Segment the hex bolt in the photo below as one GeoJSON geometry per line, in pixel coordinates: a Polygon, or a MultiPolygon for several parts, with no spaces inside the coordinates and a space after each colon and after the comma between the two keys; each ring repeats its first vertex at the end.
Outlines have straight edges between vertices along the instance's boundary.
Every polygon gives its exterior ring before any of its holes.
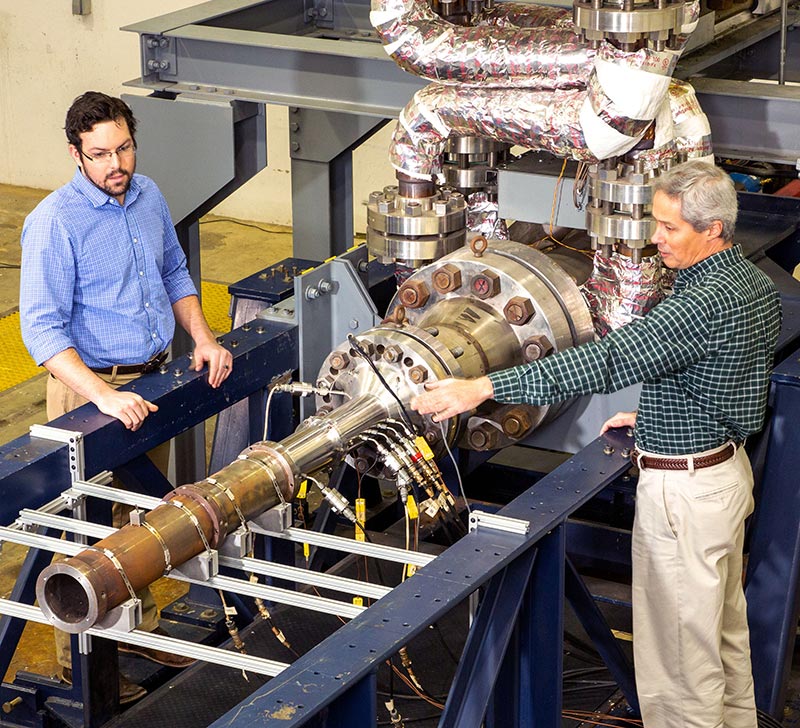
{"type": "Polygon", "coordinates": [[[631,449],[626,447],[622,449],[620,453],[622,457],[626,459],[630,458],[631,454],[631,449]]]}
{"type": "Polygon", "coordinates": [[[408,308],[418,308],[424,306],[430,298],[430,291],[425,281],[412,279],[404,283],[399,290],[399,298],[403,305],[408,308]]]}
{"type": "Polygon", "coordinates": [[[536,335],[526,339],[522,345],[522,351],[525,362],[530,363],[546,356],[554,350],[554,346],[546,336],[542,335],[536,335]]]}
{"type": "Polygon", "coordinates": [[[265,331],[265,327],[262,325],[257,325],[255,330],[257,334],[263,334],[265,331]]]}
{"type": "Polygon", "coordinates": [[[2,704],[2,710],[4,714],[9,714],[13,711],[16,706],[20,705],[23,701],[22,697],[18,696],[11,700],[7,701],[2,704]]]}
{"type": "Polygon", "coordinates": [[[329,281],[324,279],[319,282],[318,286],[320,293],[325,294],[330,293],[333,289],[333,284],[329,281]]]}
{"type": "Polygon", "coordinates": [[[393,363],[397,362],[401,360],[403,355],[402,349],[396,345],[390,345],[384,350],[383,357],[387,362],[393,363]]]}
{"type": "Polygon", "coordinates": [[[405,214],[411,217],[417,217],[421,216],[423,211],[421,206],[418,201],[410,201],[405,204],[404,210],[405,214]]]}
{"type": "Polygon", "coordinates": [[[504,315],[508,322],[514,325],[524,325],[534,316],[534,309],[532,301],[528,298],[520,296],[515,296],[510,299],[504,308],[504,315]]]}
{"type": "Polygon", "coordinates": [[[381,199],[378,203],[378,210],[380,213],[387,214],[394,209],[394,204],[392,200],[381,199]]]}
{"type": "Polygon", "coordinates": [[[318,288],[314,287],[308,287],[305,292],[305,296],[307,300],[313,300],[318,298],[322,295],[318,288]]]}
{"type": "Polygon", "coordinates": [[[530,413],[527,409],[519,408],[514,408],[505,415],[502,420],[501,425],[505,434],[510,437],[516,438],[524,435],[530,430],[532,423],[530,413]]]}
{"type": "Polygon", "coordinates": [[[168,368],[166,364],[162,364],[161,366],[160,364],[159,370],[158,370],[161,375],[165,374],[168,372],[168,368]]]}
{"type": "Polygon", "coordinates": [[[473,293],[480,299],[487,299],[495,296],[500,293],[501,287],[500,276],[496,273],[490,270],[486,269],[473,277],[470,284],[473,293]]]}
{"type": "Polygon", "coordinates": [[[486,450],[496,448],[498,439],[498,430],[487,422],[484,422],[479,425],[470,431],[468,437],[470,445],[477,450],[486,450]]]}
{"type": "Polygon", "coordinates": [[[426,367],[420,365],[412,367],[409,371],[409,377],[412,383],[416,384],[420,384],[426,381],[428,377],[429,373],[426,367]]]}
{"type": "Polygon", "coordinates": [[[461,270],[453,264],[448,263],[437,269],[433,274],[433,284],[435,289],[440,293],[446,293],[459,289],[462,283],[461,274],[461,270]]]}
{"type": "Polygon", "coordinates": [[[330,356],[330,364],[332,368],[339,370],[346,368],[349,365],[350,361],[349,355],[345,352],[341,351],[334,351],[330,356]]]}
{"type": "Polygon", "coordinates": [[[609,456],[611,456],[614,452],[614,448],[610,445],[606,444],[608,445],[605,445],[603,451],[604,455],[609,456]]]}
{"type": "Polygon", "coordinates": [[[182,369],[178,368],[176,368],[173,372],[173,376],[177,377],[175,378],[182,376],[184,372],[183,371],[182,369]]]}

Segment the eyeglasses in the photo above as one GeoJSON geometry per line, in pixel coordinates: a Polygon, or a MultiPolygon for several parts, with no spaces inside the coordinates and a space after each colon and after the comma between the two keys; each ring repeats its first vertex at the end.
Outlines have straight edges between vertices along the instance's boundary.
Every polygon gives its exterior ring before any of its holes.
{"type": "Polygon", "coordinates": [[[117,155],[118,158],[132,156],[136,150],[135,144],[132,140],[111,151],[104,151],[98,152],[91,156],[79,149],[80,153],[87,159],[92,162],[106,164],[110,163],[113,155],[117,155]]]}

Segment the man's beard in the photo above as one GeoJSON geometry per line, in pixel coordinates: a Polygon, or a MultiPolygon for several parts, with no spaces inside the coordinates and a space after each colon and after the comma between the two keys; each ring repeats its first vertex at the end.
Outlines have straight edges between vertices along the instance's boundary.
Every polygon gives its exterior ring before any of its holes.
{"type": "Polygon", "coordinates": [[[89,178],[93,185],[109,196],[114,197],[126,194],[130,188],[132,173],[126,170],[118,169],[107,175],[100,183],[90,177],[89,178]],[[124,180],[124,184],[120,186],[121,179],[115,182],[116,186],[112,186],[108,181],[109,174],[117,174],[119,173],[125,175],[124,180]]]}

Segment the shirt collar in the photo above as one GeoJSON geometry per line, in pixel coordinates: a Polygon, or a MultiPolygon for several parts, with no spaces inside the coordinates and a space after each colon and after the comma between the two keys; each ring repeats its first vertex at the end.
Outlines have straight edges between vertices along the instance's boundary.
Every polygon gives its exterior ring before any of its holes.
{"type": "MultiPolygon", "coordinates": [[[[75,172],[71,184],[77,191],[87,198],[90,203],[96,208],[101,207],[106,204],[116,204],[116,200],[95,186],[78,168],[75,172]]],[[[132,177],[130,187],[125,197],[125,203],[123,207],[127,207],[135,201],[141,189],[136,176],[135,172],[132,177]]]]}
{"type": "Polygon", "coordinates": [[[677,272],[675,284],[675,288],[679,289],[690,286],[700,281],[712,273],[720,269],[728,267],[736,262],[741,261],[743,257],[741,246],[737,244],[731,247],[720,251],[702,260],[690,267],[677,272]]]}

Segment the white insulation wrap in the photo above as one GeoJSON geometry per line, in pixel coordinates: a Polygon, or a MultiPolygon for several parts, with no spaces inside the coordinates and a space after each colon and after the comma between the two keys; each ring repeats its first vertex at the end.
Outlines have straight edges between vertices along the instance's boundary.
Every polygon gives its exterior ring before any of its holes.
{"type": "Polygon", "coordinates": [[[707,122],[687,84],[674,85],[671,77],[683,46],[698,20],[699,0],[686,3],[677,49],[624,51],[602,40],[595,51],[575,33],[571,19],[561,10],[534,5],[502,4],[486,12],[475,27],[454,26],[433,13],[424,0],[373,0],[371,19],[382,38],[388,53],[406,70],[435,82],[417,93],[401,114],[390,149],[391,164],[399,171],[421,179],[434,179],[440,171],[439,157],[449,136],[478,136],[590,162],[624,154],[636,146],[651,126],[655,127],[655,148],[643,154],[649,166],[656,166],[663,158],[675,156],[676,149],[698,156],[710,147],[707,122]]]}
{"type": "Polygon", "coordinates": [[[485,18],[487,24],[467,27],[450,24],[434,13],[424,0],[373,0],[370,20],[382,39],[386,51],[401,68],[413,74],[441,84],[548,89],[578,87],[585,84],[591,69],[594,53],[575,33],[571,20],[561,10],[531,6],[529,21],[538,21],[536,27],[517,27],[510,22],[523,15],[523,6],[516,5],[508,11],[492,10],[485,18]]]}

